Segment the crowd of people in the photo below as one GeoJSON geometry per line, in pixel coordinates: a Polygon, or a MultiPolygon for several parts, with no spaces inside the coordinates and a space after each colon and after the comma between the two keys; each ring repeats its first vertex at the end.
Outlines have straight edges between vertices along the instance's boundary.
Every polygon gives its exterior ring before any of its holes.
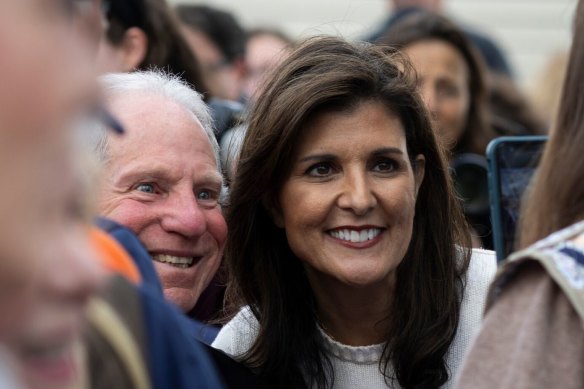
{"type": "MultiPolygon", "coordinates": [[[[393,12],[373,35],[354,41],[332,36],[318,36],[296,41],[268,25],[246,30],[231,13],[208,6],[184,4],[173,7],[164,0],[31,0],[0,2],[0,154],[4,187],[0,209],[3,225],[0,246],[0,389],[91,388],[179,389],[186,388],[584,388],[584,209],[580,154],[584,141],[584,102],[580,95],[584,82],[584,0],[579,0],[574,19],[573,40],[559,94],[556,112],[542,117],[517,85],[506,55],[491,38],[445,15],[440,0],[388,1],[393,12]],[[466,195],[456,170],[465,163],[484,160],[487,143],[499,136],[550,133],[540,165],[522,204],[517,250],[498,268],[493,250],[491,222],[486,208],[466,195]]],[[[477,186],[485,187],[486,174],[476,177],[477,186]]]]}

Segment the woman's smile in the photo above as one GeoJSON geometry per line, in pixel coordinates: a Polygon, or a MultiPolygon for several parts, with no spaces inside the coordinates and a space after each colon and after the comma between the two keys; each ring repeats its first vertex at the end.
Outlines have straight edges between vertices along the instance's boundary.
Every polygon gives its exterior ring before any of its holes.
{"type": "Polygon", "coordinates": [[[343,226],[327,231],[328,235],[339,243],[346,247],[351,248],[360,249],[372,247],[380,241],[382,237],[381,235],[385,230],[382,228],[370,226],[343,226]]]}

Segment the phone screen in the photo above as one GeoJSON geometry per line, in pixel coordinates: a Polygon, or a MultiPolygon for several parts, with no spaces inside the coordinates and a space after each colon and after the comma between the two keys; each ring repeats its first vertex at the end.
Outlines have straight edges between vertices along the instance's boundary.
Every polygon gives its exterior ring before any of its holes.
{"type": "Polygon", "coordinates": [[[503,137],[495,139],[489,146],[487,154],[489,169],[489,186],[494,244],[498,261],[502,260],[512,253],[515,247],[515,241],[522,198],[538,164],[547,136],[524,136],[522,137],[503,137]]]}

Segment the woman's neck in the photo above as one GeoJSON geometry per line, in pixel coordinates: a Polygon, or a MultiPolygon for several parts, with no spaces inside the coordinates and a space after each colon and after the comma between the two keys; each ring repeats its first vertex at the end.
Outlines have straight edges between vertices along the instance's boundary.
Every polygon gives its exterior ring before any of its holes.
{"type": "Polygon", "coordinates": [[[353,346],[362,346],[382,343],[386,340],[387,332],[387,321],[392,300],[392,285],[382,284],[366,287],[354,287],[342,284],[335,280],[328,282],[319,279],[318,283],[311,282],[317,305],[317,319],[324,332],[336,341],[343,344],[353,346]]]}

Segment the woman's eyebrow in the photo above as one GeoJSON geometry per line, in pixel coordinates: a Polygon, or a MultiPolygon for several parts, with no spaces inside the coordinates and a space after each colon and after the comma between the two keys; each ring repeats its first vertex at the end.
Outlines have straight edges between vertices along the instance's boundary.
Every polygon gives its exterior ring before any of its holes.
{"type": "Polygon", "coordinates": [[[297,161],[300,163],[308,162],[313,161],[329,161],[334,160],[338,157],[332,154],[312,154],[301,158],[297,161]]]}
{"type": "Polygon", "coordinates": [[[404,151],[399,148],[393,147],[384,147],[386,148],[381,148],[374,150],[371,154],[374,156],[381,156],[389,154],[396,154],[403,155],[404,151]]]}

